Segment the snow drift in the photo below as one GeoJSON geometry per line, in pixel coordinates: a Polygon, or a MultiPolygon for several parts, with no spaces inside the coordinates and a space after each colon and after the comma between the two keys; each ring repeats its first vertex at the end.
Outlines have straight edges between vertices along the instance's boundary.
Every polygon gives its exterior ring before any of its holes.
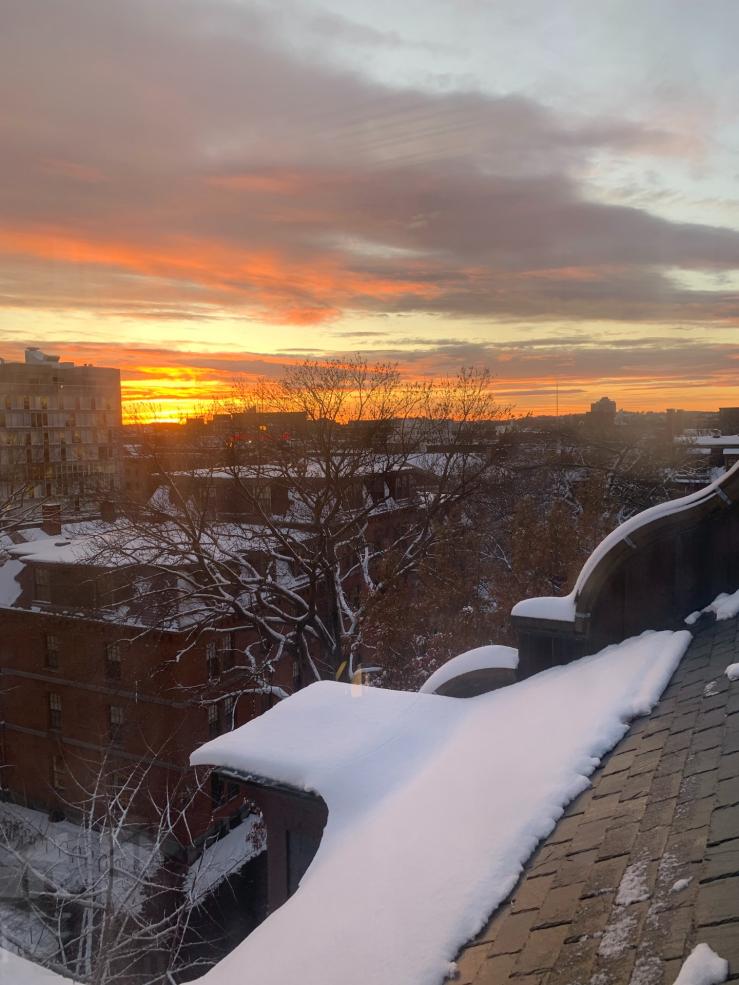
{"type": "Polygon", "coordinates": [[[320,847],[297,892],[200,981],[202,985],[240,985],[253,979],[263,985],[385,985],[435,985],[443,980],[454,957],[511,891],[536,844],[551,832],[568,802],[589,785],[588,777],[604,754],[626,733],[630,718],[651,711],[691,640],[688,631],[648,633],[566,666],[557,667],[506,688],[462,701],[430,694],[396,692],[329,682],[315,683],[243,727],[205,744],[192,755],[192,763],[215,765],[261,775],[323,796],[330,812],[320,847]]]}

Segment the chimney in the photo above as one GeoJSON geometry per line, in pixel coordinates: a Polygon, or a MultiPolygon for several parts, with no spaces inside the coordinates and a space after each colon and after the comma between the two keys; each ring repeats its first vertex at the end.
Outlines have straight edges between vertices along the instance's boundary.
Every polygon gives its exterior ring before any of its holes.
{"type": "Polygon", "coordinates": [[[111,500],[107,499],[100,503],[100,515],[102,520],[106,522],[112,522],[116,520],[116,510],[115,505],[111,500]]]}
{"type": "Polygon", "coordinates": [[[41,530],[50,536],[59,536],[62,532],[62,519],[61,512],[62,508],[60,504],[50,503],[42,504],[42,517],[41,530]]]}

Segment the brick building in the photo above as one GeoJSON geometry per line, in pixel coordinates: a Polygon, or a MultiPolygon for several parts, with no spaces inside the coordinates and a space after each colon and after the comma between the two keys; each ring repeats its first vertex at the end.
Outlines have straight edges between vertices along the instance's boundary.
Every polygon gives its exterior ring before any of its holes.
{"type": "MultiPolygon", "coordinates": [[[[274,700],[268,686],[258,687],[241,658],[250,631],[225,627],[198,635],[184,619],[179,627],[157,628],[158,613],[149,596],[136,604],[136,586],[161,576],[142,565],[134,579],[130,570],[124,575],[84,558],[85,524],[71,524],[47,534],[38,528],[22,532],[28,540],[10,547],[11,558],[0,569],[0,703],[2,707],[2,788],[11,799],[37,809],[66,811],[101,774],[109,790],[123,784],[133,769],[146,770],[146,781],[133,810],[143,823],[156,819],[152,801],[162,804],[172,789],[181,802],[196,784],[187,764],[192,745],[239,725],[267,709],[274,700]]],[[[235,791],[216,779],[194,799],[188,822],[197,836],[242,810],[242,800],[234,800],[235,791]]],[[[293,666],[287,661],[276,670],[270,686],[293,688],[293,666]]]]}
{"type": "MultiPolygon", "coordinates": [[[[188,610],[191,602],[172,586],[187,573],[188,545],[179,544],[176,523],[169,541],[167,517],[175,506],[167,499],[141,540],[127,545],[119,560],[99,543],[120,529],[115,518],[62,524],[60,508],[44,504],[45,524],[6,535],[5,562],[0,565],[0,710],[3,719],[0,779],[8,797],[34,808],[66,811],[104,767],[107,785],[115,790],[136,769],[148,770],[135,811],[143,823],[157,819],[151,800],[161,804],[173,787],[192,788],[194,779],[187,762],[193,746],[252,719],[313,678],[313,670],[286,647],[266,674],[251,667],[244,653],[250,645],[266,657],[267,652],[245,619],[236,626],[230,597],[210,613],[188,610]]],[[[291,502],[285,476],[275,475],[269,466],[258,474],[212,470],[174,474],[178,494],[202,502],[209,537],[225,538],[209,548],[217,553],[223,546],[231,559],[246,558],[260,578],[269,562],[269,525],[259,525],[255,503],[288,532],[290,543],[309,552],[315,533],[310,523],[290,516],[291,502]]],[[[367,538],[380,549],[394,538],[413,506],[418,469],[407,467],[379,475],[368,469],[351,476],[344,491],[348,503],[369,504],[367,538]]],[[[244,796],[215,776],[190,811],[190,825],[199,837],[243,811],[244,796]]],[[[281,562],[279,573],[299,595],[304,589],[297,572],[281,562]]],[[[358,576],[344,576],[344,590],[349,598],[362,590],[358,576]]],[[[341,561],[341,571],[360,569],[350,551],[341,561]]],[[[324,481],[319,474],[302,477],[311,487],[324,481]]],[[[318,586],[316,605],[327,605],[322,585],[318,586]]],[[[201,597],[194,604],[207,607],[210,599],[201,597]]],[[[338,668],[321,666],[330,677],[338,668]]]]}

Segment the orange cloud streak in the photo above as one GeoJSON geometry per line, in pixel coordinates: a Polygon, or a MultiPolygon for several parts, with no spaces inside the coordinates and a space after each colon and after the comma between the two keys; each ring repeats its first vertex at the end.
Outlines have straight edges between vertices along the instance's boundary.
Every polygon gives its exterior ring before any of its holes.
{"type": "Polygon", "coordinates": [[[94,239],[50,227],[0,231],[0,252],[10,255],[24,255],[76,264],[104,265],[153,277],[175,278],[232,295],[237,302],[258,307],[257,313],[263,320],[299,324],[311,324],[334,318],[340,313],[340,307],[360,295],[380,301],[410,294],[427,299],[439,296],[439,288],[422,280],[382,278],[347,270],[335,256],[321,256],[309,262],[269,251],[245,251],[209,241],[181,238],[163,242],[154,247],[115,239],[94,239]],[[305,299],[305,303],[297,303],[296,298],[305,299]]]}

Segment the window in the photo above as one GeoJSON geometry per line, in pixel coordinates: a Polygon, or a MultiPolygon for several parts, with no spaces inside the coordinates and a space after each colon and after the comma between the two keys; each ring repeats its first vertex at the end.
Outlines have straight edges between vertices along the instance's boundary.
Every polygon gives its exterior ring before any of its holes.
{"type": "Polygon", "coordinates": [[[228,695],[223,702],[223,715],[224,731],[232,731],[236,726],[236,719],[235,715],[236,705],[236,699],[234,695],[228,695]]]}
{"type": "Polygon", "coordinates": [[[213,772],[210,777],[211,799],[216,804],[222,804],[224,801],[224,786],[223,779],[217,772],[213,772]]]}
{"type": "Polygon", "coordinates": [[[217,703],[209,704],[207,710],[208,722],[208,732],[209,738],[216,738],[220,733],[219,711],[217,703]]]}
{"type": "Polygon", "coordinates": [[[206,648],[206,655],[208,676],[208,680],[217,680],[220,676],[220,661],[215,640],[207,641],[206,648]]]}
{"type": "Polygon", "coordinates": [[[50,573],[48,569],[37,566],[34,570],[35,597],[36,601],[51,602],[51,594],[50,573]]]}
{"type": "Polygon", "coordinates": [[[119,642],[115,641],[106,644],[105,649],[105,667],[106,677],[117,680],[121,679],[121,659],[120,646],[119,642]]]}
{"type": "Polygon", "coordinates": [[[122,732],[124,721],[123,707],[111,705],[109,708],[109,717],[110,737],[112,742],[116,744],[121,744],[122,740],[122,732]]]}
{"type": "Polygon", "coordinates": [[[23,409],[26,410],[30,410],[30,397],[28,396],[24,396],[23,399],[23,409]]]}
{"type": "Polygon", "coordinates": [[[49,728],[55,730],[60,730],[62,726],[62,704],[60,694],[51,691],[48,695],[49,719],[49,728]]]}
{"type": "Polygon", "coordinates": [[[223,665],[224,669],[228,670],[233,669],[235,662],[234,639],[234,634],[231,632],[227,632],[222,637],[222,643],[223,665]]]}
{"type": "Polygon", "coordinates": [[[265,514],[269,514],[271,511],[271,487],[264,485],[259,485],[256,490],[256,501],[259,511],[265,514]]]}
{"type": "Polygon", "coordinates": [[[64,761],[62,757],[58,755],[53,755],[51,761],[51,782],[54,789],[58,791],[64,790],[65,782],[65,775],[66,771],[64,761]]]}
{"type": "Polygon", "coordinates": [[[45,665],[50,668],[55,669],[59,667],[59,639],[56,635],[50,634],[46,634],[45,639],[45,665]]]}

